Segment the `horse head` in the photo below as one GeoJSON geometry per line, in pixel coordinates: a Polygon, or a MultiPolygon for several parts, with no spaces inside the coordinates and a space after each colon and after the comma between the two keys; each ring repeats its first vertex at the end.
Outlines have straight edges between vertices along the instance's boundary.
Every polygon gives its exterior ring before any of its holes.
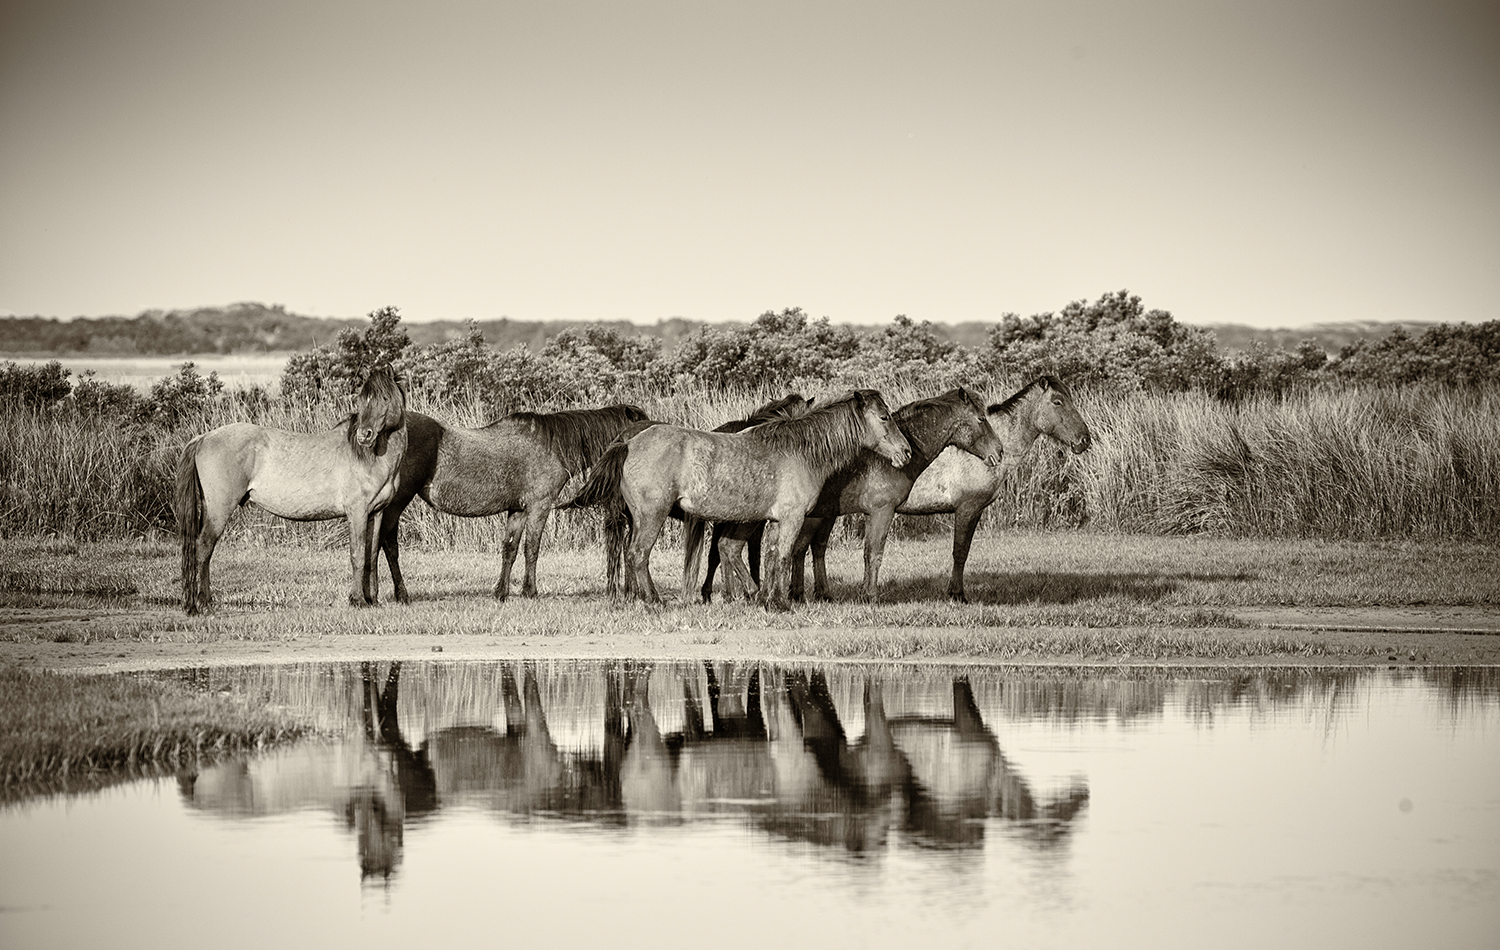
{"type": "Polygon", "coordinates": [[[953,391],[956,399],[960,400],[968,412],[962,413],[955,425],[950,442],[983,460],[987,466],[994,467],[1000,465],[1003,454],[1003,444],[989,421],[986,406],[976,395],[967,389],[961,387],[953,391]]]}
{"type": "Polygon", "coordinates": [[[364,384],[357,400],[358,406],[353,425],[354,439],[360,447],[367,450],[373,447],[383,434],[401,428],[405,420],[405,396],[392,370],[388,366],[373,371],[364,384]]]}
{"type": "Polygon", "coordinates": [[[911,456],[911,445],[895,423],[881,394],[874,390],[860,390],[855,393],[858,408],[863,416],[866,439],[865,445],[884,458],[894,467],[900,468],[906,465],[911,456]]]}
{"type": "Polygon", "coordinates": [[[1071,394],[1067,387],[1054,377],[1045,376],[1038,379],[1038,388],[1041,396],[1034,415],[1034,423],[1039,430],[1068,446],[1074,454],[1081,454],[1089,448],[1092,440],[1089,428],[1078,412],[1071,394]]]}

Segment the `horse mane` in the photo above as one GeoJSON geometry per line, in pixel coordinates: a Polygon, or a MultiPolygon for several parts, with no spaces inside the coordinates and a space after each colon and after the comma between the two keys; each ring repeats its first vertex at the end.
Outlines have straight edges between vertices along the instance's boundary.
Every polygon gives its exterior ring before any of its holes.
{"type": "Polygon", "coordinates": [[[966,405],[982,416],[987,410],[981,400],[967,388],[959,387],[939,395],[914,401],[893,411],[892,416],[904,419],[926,414],[941,408],[966,405]]]}
{"type": "Polygon", "coordinates": [[[596,409],[566,410],[549,413],[525,412],[512,413],[495,422],[491,426],[509,423],[525,426],[542,441],[547,450],[558,457],[570,475],[576,475],[591,466],[627,425],[647,421],[648,417],[645,411],[634,405],[619,404],[596,409]]]}
{"type": "Polygon", "coordinates": [[[772,421],[790,419],[806,415],[810,408],[810,401],[797,393],[790,393],[785,396],[767,403],[755,409],[745,418],[728,422],[718,427],[713,431],[724,433],[734,433],[772,421]]]}
{"type": "Polygon", "coordinates": [[[1018,405],[1036,388],[1055,388],[1065,393],[1069,392],[1058,378],[1049,374],[1043,374],[1033,379],[1014,394],[1001,402],[990,405],[987,411],[994,412],[1009,413],[1018,405]]]}
{"type": "Polygon", "coordinates": [[[883,401],[876,390],[857,390],[820,402],[802,416],[776,419],[744,431],[744,436],[758,440],[771,449],[800,452],[811,463],[821,466],[835,466],[846,463],[860,451],[864,425],[860,412],[865,404],[877,400],[883,401]]]}
{"type": "MultiPolygon", "coordinates": [[[[387,409],[396,408],[403,419],[406,405],[405,394],[392,370],[388,367],[382,367],[373,371],[366,379],[356,400],[362,407],[368,399],[379,416],[384,416],[387,409]]],[[[361,412],[357,410],[349,414],[344,423],[346,441],[357,459],[364,460],[370,453],[370,449],[360,445],[357,439],[358,421],[361,412]]]]}

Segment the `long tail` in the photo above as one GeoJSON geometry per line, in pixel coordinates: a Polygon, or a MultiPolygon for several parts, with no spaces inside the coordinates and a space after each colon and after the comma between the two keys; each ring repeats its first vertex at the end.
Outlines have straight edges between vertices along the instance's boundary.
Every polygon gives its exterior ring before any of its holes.
{"type": "Polygon", "coordinates": [[[698,596],[702,596],[699,590],[700,566],[702,562],[701,553],[705,536],[705,529],[708,523],[703,519],[690,514],[684,514],[683,525],[684,566],[683,571],[683,592],[685,600],[698,596]]]}
{"type": "Polygon", "coordinates": [[[197,467],[197,454],[202,439],[194,439],[184,448],[177,470],[174,500],[174,510],[181,542],[181,562],[184,611],[190,615],[197,614],[202,606],[199,601],[199,578],[197,542],[203,526],[203,495],[197,467]]]}
{"type": "Polygon", "coordinates": [[[621,495],[621,485],[624,465],[628,455],[629,444],[619,443],[610,447],[592,466],[583,484],[572,498],[553,507],[558,510],[589,508],[605,505],[624,504],[621,495]]]}

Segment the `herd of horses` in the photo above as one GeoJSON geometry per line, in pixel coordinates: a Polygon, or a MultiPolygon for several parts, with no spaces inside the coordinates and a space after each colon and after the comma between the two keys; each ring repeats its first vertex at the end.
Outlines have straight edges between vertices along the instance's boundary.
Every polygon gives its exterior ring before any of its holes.
{"type": "Polygon", "coordinates": [[[351,605],[378,603],[378,556],[384,551],[397,600],[411,600],[399,564],[399,519],[416,495],[441,512],[468,517],[506,517],[501,569],[493,595],[504,601],[524,538],[523,596],[535,596],[537,560],[547,516],[557,508],[603,508],[608,592],[659,603],[649,559],[668,517],[684,521],[683,599],[709,601],[716,570],[723,569],[726,597],[759,597],[769,608],[786,609],[804,594],[803,563],[812,550],[815,598],[829,596],[824,556],[834,524],[840,515],[866,514],[864,596],[875,599],[884,544],[895,513],[955,515],[949,598],[965,600],[963,576],[977,521],[1032,443],[1045,434],[1081,454],[1092,440],[1067,388],[1053,376],[1039,376],[1004,401],[987,406],[963,387],[891,410],[877,390],[857,390],[816,402],[795,393],[708,432],[649,419],[644,410],[628,405],[547,413],[518,412],[480,428],[458,428],[406,408],[406,396],[390,369],[377,369],[364,383],[350,418],[329,431],[304,434],[244,423],[225,424],[186,445],[177,470],[174,506],[182,545],[183,606],[189,615],[210,608],[209,562],[233,512],[248,502],[290,521],[347,518],[350,533],[351,605]],[[698,568],[711,522],[707,577],[699,587],[698,568]],[[571,498],[559,500],[566,485],[580,475],[584,482],[571,498]]]}

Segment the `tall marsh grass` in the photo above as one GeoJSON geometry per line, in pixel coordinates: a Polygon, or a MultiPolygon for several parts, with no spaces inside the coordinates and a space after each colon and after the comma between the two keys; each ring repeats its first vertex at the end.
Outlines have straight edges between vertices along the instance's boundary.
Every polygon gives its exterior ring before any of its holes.
{"type": "Polygon", "coordinates": [[[1190,394],[1132,400],[1091,400],[1085,410],[1097,440],[1079,474],[1085,486],[1091,520],[1105,528],[1158,534],[1183,533],[1370,539],[1396,537],[1494,538],[1500,531],[1500,390],[1372,388],[1313,392],[1290,400],[1258,399],[1233,406],[1190,394]]]}
{"type": "MultiPolygon", "coordinates": [[[[1500,535],[1500,391],[1404,387],[1312,391],[1295,397],[1224,403],[1199,394],[1124,397],[1080,392],[1078,406],[1094,432],[1094,447],[1074,457],[1042,439],[986,516],[986,527],[1079,527],[1144,533],[1366,539],[1394,537],[1490,539],[1500,535]]],[[[188,439],[221,424],[244,420],[300,432],[336,425],[348,407],[223,400],[176,426],[122,424],[69,412],[0,408],[0,536],[54,536],[87,540],[169,537],[174,530],[170,502],[176,462],[188,439]]],[[[661,420],[705,429],[743,415],[781,392],[706,390],[690,395],[639,393],[625,397],[661,420]]],[[[500,518],[454,518],[415,503],[402,519],[405,543],[493,552],[504,544],[500,518]]],[[[243,542],[277,544],[295,540],[341,546],[348,530],[339,522],[295,524],[246,508],[230,531],[243,542]]],[[[599,541],[598,516],[590,511],[555,515],[549,543],[582,547],[599,541]]],[[[415,397],[411,407],[460,426],[481,426],[493,417],[479,405],[431,405],[415,397]]],[[[950,518],[898,519],[897,535],[919,536],[950,531],[950,518]]],[[[931,394],[914,386],[897,386],[884,393],[892,407],[931,394]]],[[[1008,396],[1020,383],[984,394],[991,400],[1008,396]]]]}

